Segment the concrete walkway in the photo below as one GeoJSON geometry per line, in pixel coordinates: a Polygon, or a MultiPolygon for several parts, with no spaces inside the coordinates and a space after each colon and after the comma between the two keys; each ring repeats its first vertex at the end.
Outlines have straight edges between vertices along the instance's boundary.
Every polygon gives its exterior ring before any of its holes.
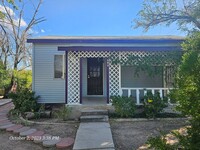
{"type": "Polygon", "coordinates": [[[87,123],[81,123],[77,132],[75,142],[73,149],[74,150],[95,150],[99,149],[104,150],[114,150],[114,145],[110,128],[110,124],[107,122],[91,122],[87,123]]]}

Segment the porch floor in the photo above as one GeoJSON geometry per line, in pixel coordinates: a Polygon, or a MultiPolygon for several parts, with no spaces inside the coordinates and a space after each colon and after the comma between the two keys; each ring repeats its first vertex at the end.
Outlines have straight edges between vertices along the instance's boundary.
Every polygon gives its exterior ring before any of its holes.
{"type": "Polygon", "coordinates": [[[107,101],[106,97],[83,97],[82,102],[83,105],[92,106],[103,105],[107,105],[107,101]]]}

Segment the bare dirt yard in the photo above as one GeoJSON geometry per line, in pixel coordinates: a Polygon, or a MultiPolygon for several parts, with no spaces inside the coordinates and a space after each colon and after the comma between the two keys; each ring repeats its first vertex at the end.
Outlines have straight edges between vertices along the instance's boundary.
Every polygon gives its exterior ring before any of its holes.
{"type": "Polygon", "coordinates": [[[186,125],[187,125],[187,121],[185,120],[174,119],[172,120],[166,120],[140,121],[118,121],[112,120],[110,121],[112,136],[113,134],[113,138],[115,145],[116,150],[136,150],[146,142],[148,138],[152,136],[156,136],[160,134],[160,131],[167,133],[172,130],[177,129],[186,125]]]}

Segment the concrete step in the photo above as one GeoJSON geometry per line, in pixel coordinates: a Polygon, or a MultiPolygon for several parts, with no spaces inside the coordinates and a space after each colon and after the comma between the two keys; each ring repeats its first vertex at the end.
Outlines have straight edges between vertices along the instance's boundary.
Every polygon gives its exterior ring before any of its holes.
{"type": "Polygon", "coordinates": [[[82,110],[81,112],[81,116],[85,116],[94,115],[108,115],[108,111],[106,110],[82,110]]]}
{"type": "Polygon", "coordinates": [[[91,115],[89,116],[81,116],[80,119],[81,122],[108,122],[108,116],[106,115],[91,115]]]}

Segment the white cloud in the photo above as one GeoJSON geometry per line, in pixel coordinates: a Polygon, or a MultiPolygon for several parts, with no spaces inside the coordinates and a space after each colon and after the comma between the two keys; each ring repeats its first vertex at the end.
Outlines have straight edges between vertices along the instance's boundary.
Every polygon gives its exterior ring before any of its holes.
{"type": "MultiPolygon", "coordinates": [[[[23,18],[22,18],[20,23],[21,27],[26,27],[27,25],[27,24],[24,20],[23,18]]],[[[19,18],[15,21],[18,23],[19,23],[19,18]]]]}
{"type": "MultiPolygon", "coordinates": [[[[20,21],[20,19],[15,13],[12,9],[6,6],[6,9],[4,6],[0,5],[0,11],[6,14],[9,13],[9,14],[12,18],[14,23],[14,25],[18,26],[19,24],[19,20],[20,22],[20,27],[26,27],[27,25],[27,24],[23,18],[22,17],[20,21]]],[[[5,17],[6,18],[0,19],[2,25],[6,27],[10,30],[12,30],[12,28],[10,20],[7,14],[5,17]]]]}
{"type": "Polygon", "coordinates": [[[41,29],[41,33],[44,33],[46,31],[43,29],[41,29]]]}
{"type": "Polygon", "coordinates": [[[6,11],[6,9],[11,16],[15,16],[15,14],[13,10],[11,8],[7,7],[5,8],[4,6],[0,5],[0,11],[4,13],[8,13],[6,11]]]}
{"type": "Polygon", "coordinates": [[[33,29],[29,29],[28,32],[30,34],[39,34],[39,32],[38,31],[33,29]]]}

